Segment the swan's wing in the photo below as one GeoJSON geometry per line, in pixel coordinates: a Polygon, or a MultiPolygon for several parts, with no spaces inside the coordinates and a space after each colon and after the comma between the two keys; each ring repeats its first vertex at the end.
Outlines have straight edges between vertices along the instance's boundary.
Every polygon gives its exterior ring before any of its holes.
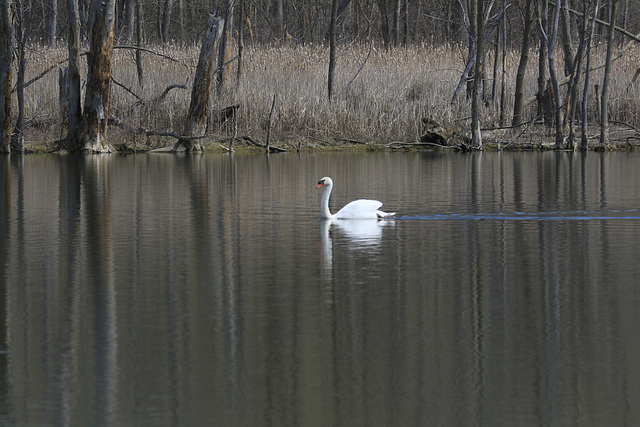
{"type": "Polygon", "coordinates": [[[382,202],[375,200],[361,199],[350,202],[346,205],[335,214],[335,218],[341,218],[345,219],[350,218],[377,218],[376,212],[383,204],[382,202]]]}

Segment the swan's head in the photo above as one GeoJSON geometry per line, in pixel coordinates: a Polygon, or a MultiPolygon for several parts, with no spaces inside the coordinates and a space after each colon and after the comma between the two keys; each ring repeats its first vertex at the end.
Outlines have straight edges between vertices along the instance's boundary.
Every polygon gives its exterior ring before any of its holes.
{"type": "Polygon", "coordinates": [[[322,177],[318,182],[316,189],[318,189],[324,186],[331,187],[332,187],[333,183],[332,184],[332,179],[328,177],[322,177]]]}

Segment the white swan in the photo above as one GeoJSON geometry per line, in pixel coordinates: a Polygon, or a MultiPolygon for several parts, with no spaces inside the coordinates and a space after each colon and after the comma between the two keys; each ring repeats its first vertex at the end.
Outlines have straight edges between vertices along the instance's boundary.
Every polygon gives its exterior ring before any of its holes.
{"type": "Polygon", "coordinates": [[[325,186],[321,202],[321,217],[327,219],[373,219],[389,217],[395,215],[395,213],[388,213],[378,210],[383,204],[382,202],[375,200],[360,199],[351,202],[346,205],[335,214],[332,214],[329,209],[329,199],[333,185],[332,179],[328,177],[324,177],[319,180],[316,189],[325,186]]]}

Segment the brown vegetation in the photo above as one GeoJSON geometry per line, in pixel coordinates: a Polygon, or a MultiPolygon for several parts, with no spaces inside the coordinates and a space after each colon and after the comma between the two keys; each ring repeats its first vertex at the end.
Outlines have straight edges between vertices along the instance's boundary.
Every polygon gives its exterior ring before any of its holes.
{"type": "MultiPolygon", "coordinates": [[[[425,44],[387,49],[376,46],[354,45],[338,47],[333,97],[330,103],[326,95],[328,48],[319,45],[245,47],[241,81],[230,80],[220,95],[212,97],[213,107],[203,144],[209,148],[228,145],[234,133],[233,117],[219,114],[228,107],[237,105],[237,133],[265,142],[273,97],[277,98],[272,120],[271,139],[274,143],[304,148],[353,146],[355,142],[403,148],[422,141],[424,119],[435,121],[453,131],[453,137],[463,142],[470,127],[470,101],[462,95],[454,104],[450,101],[464,67],[465,47],[451,43],[436,48],[425,44]]],[[[121,127],[109,126],[108,137],[113,146],[141,149],[169,146],[177,141],[169,135],[182,131],[189,106],[191,89],[200,46],[172,47],[157,50],[161,55],[144,52],[145,87],[139,87],[134,50],[115,48],[113,57],[110,114],[121,127]]],[[[640,65],[640,47],[634,47],[614,63],[609,102],[612,144],[636,144],[640,125],[640,81],[632,81],[640,65]]],[[[51,147],[67,133],[59,119],[58,73],[51,72],[25,88],[26,146],[32,149],[39,146],[51,147]]],[[[525,105],[521,127],[499,130],[499,103],[484,99],[481,125],[484,145],[514,146],[552,144],[553,137],[536,116],[536,103],[525,105]]],[[[67,55],[66,49],[51,50],[32,46],[28,51],[27,81],[55,63],[63,63],[67,55]]],[[[512,115],[515,76],[520,53],[513,49],[506,58],[506,116],[512,115]]],[[[535,95],[537,70],[529,66],[524,92],[529,97],[535,95]]],[[[588,124],[598,125],[595,91],[588,110],[588,124]]],[[[600,63],[604,57],[606,46],[595,46],[593,63],[600,63]]],[[[602,69],[592,72],[593,85],[602,84],[602,69]]],[[[80,76],[86,76],[86,64],[82,58],[80,76]]],[[[597,143],[598,130],[594,129],[590,134],[597,143]]],[[[490,52],[485,63],[493,63],[490,52]]]]}

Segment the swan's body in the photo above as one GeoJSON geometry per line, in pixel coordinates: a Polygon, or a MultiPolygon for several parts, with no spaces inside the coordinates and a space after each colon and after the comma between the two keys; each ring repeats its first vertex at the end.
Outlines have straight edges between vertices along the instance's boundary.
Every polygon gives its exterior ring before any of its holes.
{"type": "Polygon", "coordinates": [[[325,186],[321,202],[321,217],[327,219],[373,219],[389,217],[395,215],[395,213],[387,213],[379,210],[383,203],[376,200],[361,199],[350,202],[333,215],[329,209],[329,200],[333,185],[331,178],[325,177],[318,181],[317,189],[325,186]]]}

